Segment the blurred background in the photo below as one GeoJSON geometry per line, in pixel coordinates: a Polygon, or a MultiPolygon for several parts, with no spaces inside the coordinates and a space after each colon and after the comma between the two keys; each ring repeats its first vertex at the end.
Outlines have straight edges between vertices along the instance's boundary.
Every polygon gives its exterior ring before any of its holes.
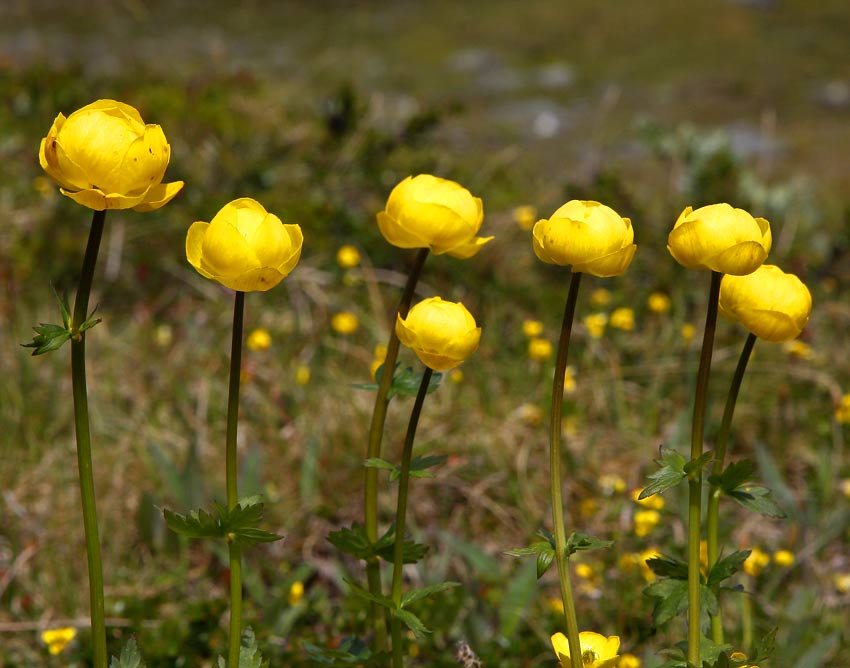
{"type": "MultiPolygon", "coordinates": [[[[709,275],[682,269],[666,252],[666,237],[681,209],[726,200],[770,221],[775,239],[770,261],[800,275],[814,293],[813,319],[796,345],[757,344],[736,413],[731,458],[751,457],[788,517],[769,520],[727,503],[723,508],[727,550],[759,547],[766,554],[791,553],[735,580],[752,594],[725,598],[730,643],[748,653],[761,636],[778,626],[774,666],[846,666],[850,661],[847,612],[850,595],[850,466],[845,443],[850,385],[848,277],[850,209],[850,9],[845,0],[554,1],[380,2],[62,2],[4,0],[0,10],[0,387],[0,666],[86,666],[88,601],[76,472],[67,349],[34,359],[22,348],[35,324],[59,319],[49,284],[74,294],[90,213],[63,196],[38,167],[38,144],[56,118],[101,97],[123,100],[163,127],[173,151],[166,179],[187,181],[176,201],[155,213],[110,212],[92,298],[103,321],[89,336],[89,386],[112,652],[135,633],[148,666],[208,666],[225,645],[226,552],[216,546],[183,542],[164,528],[158,507],[186,511],[223,498],[223,443],[232,294],[197,275],[184,259],[185,230],[236,197],[250,196],[304,231],[304,253],[298,268],[279,288],[246,299],[246,331],[266,330],[245,353],[240,438],[241,493],[265,495],[268,526],[287,538],[247,554],[247,617],[272,665],[311,666],[301,642],[333,647],[345,636],[365,633],[365,618],[342,578],[363,579],[360,565],[338,555],[326,534],[361,518],[362,461],[373,396],[351,385],[368,381],[413,255],[387,245],[374,222],[393,186],[410,174],[428,172],[458,181],[485,200],[484,234],[497,236],[475,259],[429,258],[418,295],[462,299],[484,328],[481,350],[425,404],[417,451],[450,456],[432,479],[413,481],[411,532],[433,551],[409,576],[421,585],[449,577],[464,584],[416,611],[436,633],[410,647],[410,665],[452,666],[455,642],[465,639],[488,667],[551,666],[550,634],[560,629],[553,573],[536,583],[533,564],[504,555],[549,523],[546,424],[554,358],[529,343],[522,322],[540,320],[541,338],[556,342],[569,271],[540,264],[532,254],[529,228],[570,198],[597,199],[632,219],[639,248],[633,266],[622,278],[585,280],[574,341],[566,405],[568,526],[616,543],[576,561],[580,627],[614,635],[649,668],[664,662],[655,652],[684,637],[682,618],[652,629],[652,601],[641,593],[651,576],[640,565],[648,550],[684,555],[684,494],[670,489],[654,524],[635,522],[643,509],[629,494],[644,485],[660,444],[685,449],[709,275]],[[60,656],[49,657],[38,631],[54,626],[79,626],[79,635],[60,656]],[[358,261],[337,261],[343,244],[355,247],[358,261]]],[[[745,331],[719,323],[707,437],[710,446],[745,331]]],[[[411,401],[397,398],[391,406],[384,454],[397,458],[411,401]]],[[[381,507],[386,521],[394,508],[395,486],[385,481],[381,507]]]]}

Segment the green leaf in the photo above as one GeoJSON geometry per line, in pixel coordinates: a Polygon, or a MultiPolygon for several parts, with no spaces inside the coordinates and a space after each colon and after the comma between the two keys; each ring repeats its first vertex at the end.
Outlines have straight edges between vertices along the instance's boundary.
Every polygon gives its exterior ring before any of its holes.
{"type": "Polygon", "coordinates": [[[548,551],[538,553],[536,561],[536,567],[537,579],[540,579],[549,569],[555,558],[555,552],[553,548],[548,551]]]}
{"type": "Polygon", "coordinates": [[[644,593],[656,600],[653,612],[653,626],[659,627],[677,615],[688,609],[688,585],[686,580],[674,579],[664,579],[654,582],[644,589],[644,593]]]}
{"type": "Polygon", "coordinates": [[[167,525],[174,532],[187,537],[196,539],[215,538],[224,538],[225,534],[217,518],[202,509],[194,510],[184,515],[175,513],[167,509],[163,509],[163,515],[167,525]]]}
{"type": "Polygon", "coordinates": [[[499,621],[499,635],[503,638],[515,638],[523,620],[527,618],[539,590],[537,580],[536,570],[530,562],[524,562],[519,564],[509,578],[500,602],[497,617],[499,621]]]}
{"type": "MultiPolygon", "coordinates": [[[[394,562],[395,538],[395,523],[392,523],[385,533],[373,547],[373,554],[390,563],[394,562]]],[[[409,564],[416,563],[422,559],[428,552],[429,546],[418,543],[411,539],[404,539],[403,543],[402,554],[403,564],[409,564]]]]}
{"type": "Polygon", "coordinates": [[[773,629],[760,639],[756,651],[755,661],[762,661],[768,658],[773,654],[775,647],[775,640],[778,629],[778,627],[774,627],[773,629]]]}
{"type": "Polygon", "coordinates": [[[708,577],[707,583],[709,587],[717,586],[724,580],[730,577],[740,569],[743,563],[750,554],[751,550],[745,550],[741,551],[737,551],[721,559],[712,567],[708,577]]]}
{"type": "Polygon", "coordinates": [[[375,664],[376,657],[384,656],[382,654],[372,654],[367,644],[358,637],[344,637],[336,649],[321,647],[305,641],[301,644],[308,656],[316,663],[327,665],[342,665],[371,666],[375,664]]]}
{"type": "MultiPolygon", "coordinates": [[[[434,476],[430,473],[425,470],[426,469],[441,464],[449,458],[445,455],[428,455],[430,456],[415,457],[411,459],[409,473],[410,477],[419,478],[429,478],[434,476]]],[[[364,467],[373,468],[390,471],[390,480],[394,481],[398,479],[401,471],[400,466],[395,465],[388,461],[381,458],[369,458],[364,461],[364,467]]]]}
{"type": "Polygon", "coordinates": [[[421,588],[414,589],[404,594],[401,601],[401,608],[404,608],[413,603],[437,593],[460,586],[459,582],[448,581],[431,585],[421,588]]]}
{"type": "MultiPolygon", "coordinates": [[[[415,374],[410,366],[399,372],[399,364],[395,363],[395,374],[387,396],[388,400],[396,396],[416,396],[423,377],[422,373],[415,374]]],[[[384,370],[384,366],[380,365],[375,374],[376,383],[352,384],[351,388],[370,391],[378,390],[384,370]]],[[[433,372],[426,392],[429,394],[437,390],[444,375],[440,372],[433,372]]]]}
{"type": "Polygon", "coordinates": [[[70,331],[72,318],[70,311],[70,305],[67,292],[66,290],[61,297],[56,290],[55,286],[51,283],[51,289],[58,304],[63,323],[65,329],[70,331]]]}
{"type": "Polygon", "coordinates": [[[179,534],[196,539],[221,538],[245,547],[257,544],[279,540],[283,537],[255,526],[262,520],[264,504],[260,502],[260,497],[254,496],[242,498],[232,510],[218,503],[214,503],[215,515],[202,509],[195,510],[183,515],[164,509],[163,514],[169,528],[179,534]]]}
{"type": "Polygon", "coordinates": [[[248,626],[242,634],[239,656],[239,668],[268,668],[269,662],[263,659],[258,647],[253,630],[248,626]]]}
{"type": "Polygon", "coordinates": [[[688,574],[688,567],[687,563],[676,559],[664,556],[650,557],[646,561],[646,565],[659,577],[671,578],[679,580],[687,580],[688,574]]]}
{"type": "Polygon", "coordinates": [[[537,555],[537,579],[543,576],[553,562],[555,555],[554,547],[548,541],[539,541],[534,543],[528,547],[514,549],[506,551],[506,554],[520,557],[537,555]]]}
{"type": "Polygon", "coordinates": [[[662,446],[660,450],[661,459],[655,461],[659,467],[657,471],[647,476],[652,482],[646,486],[639,496],[639,500],[643,499],[666,490],[674,486],[686,477],[685,466],[687,461],[679,453],[672,449],[666,448],[662,446]]]}
{"type": "Polygon", "coordinates": [[[770,496],[771,492],[768,488],[758,485],[745,484],[733,490],[727,491],[728,496],[729,496],[741,505],[747,508],[769,517],[782,518],[787,517],[784,513],[770,496]]]}
{"type": "Polygon", "coordinates": [[[22,347],[33,348],[32,356],[36,356],[50,352],[59,348],[67,341],[71,338],[71,331],[65,327],[58,325],[41,323],[38,327],[32,327],[36,334],[33,338],[32,342],[25,344],[21,344],[22,347]]]}
{"type": "Polygon", "coordinates": [[[332,532],[327,536],[328,541],[341,551],[362,560],[365,560],[375,556],[375,551],[366,534],[365,528],[360,523],[353,523],[351,528],[343,528],[332,532]]]}
{"type": "Polygon", "coordinates": [[[586,551],[604,548],[609,548],[613,545],[613,541],[609,540],[601,540],[586,534],[572,532],[566,542],[567,555],[571,555],[578,551],[586,551]]]}
{"type": "Polygon", "coordinates": [[[398,466],[382,458],[367,458],[364,462],[364,466],[368,468],[373,468],[395,472],[397,477],[398,466]]]}
{"type": "Polygon", "coordinates": [[[103,319],[94,317],[95,309],[89,317],[79,327],[77,331],[79,333],[84,332],[92,328],[101,322],[103,319]]]}
{"type": "Polygon", "coordinates": [[[421,639],[430,632],[418,617],[407,610],[398,609],[394,609],[391,614],[407,626],[415,635],[417,639],[421,639]]]}
{"type": "Polygon", "coordinates": [[[713,458],[714,453],[711,449],[701,454],[698,458],[688,461],[685,465],[683,469],[687,476],[692,479],[696,477],[702,470],[713,458]]]}
{"type": "Polygon", "coordinates": [[[234,537],[233,542],[244,547],[247,547],[262,543],[269,543],[281,540],[285,537],[275,533],[256,528],[241,529],[237,532],[230,532],[234,537]]]}
{"type": "Polygon", "coordinates": [[[752,479],[755,467],[753,462],[745,459],[736,462],[730,463],[720,475],[711,475],[708,479],[709,483],[718,487],[727,493],[752,479]]]}
{"type": "Polygon", "coordinates": [[[351,593],[358,597],[367,601],[373,602],[381,606],[390,610],[395,610],[395,605],[391,598],[381,595],[376,595],[347,579],[344,579],[351,589],[351,593]]]}
{"type": "Polygon", "coordinates": [[[112,656],[110,663],[110,668],[145,668],[145,664],[142,660],[135,638],[131,637],[122,649],[119,657],[112,656]]]}

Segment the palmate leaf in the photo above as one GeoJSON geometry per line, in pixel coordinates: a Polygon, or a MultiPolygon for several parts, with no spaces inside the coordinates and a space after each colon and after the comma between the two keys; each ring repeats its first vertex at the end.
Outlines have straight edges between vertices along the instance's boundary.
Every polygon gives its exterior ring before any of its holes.
{"type": "Polygon", "coordinates": [[[119,657],[112,656],[109,666],[109,668],[145,668],[145,664],[142,660],[135,638],[131,637],[122,649],[119,657]]]}
{"type": "Polygon", "coordinates": [[[405,608],[411,604],[437,593],[460,586],[460,582],[447,581],[408,591],[402,597],[401,604],[401,608],[405,608]]]}
{"type": "MultiPolygon", "coordinates": [[[[395,525],[393,523],[374,545],[369,541],[364,527],[358,523],[353,523],[351,528],[344,528],[331,532],[328,536],[328,540],[338,549],[359,559],[364,560],[379,557],[389,562],[393,562],[394,556],[395,525]]],[[[408,564],[417,562],[423,558],[429,549],[427,545],[417,543],[408,539],[403,542],[403,563],[408,564]]]]}
{"type": "MultiPolygon", "coordinates": [[[[655,605],[653,611],[653,627],[659,627],[676,616],[688,610],[688,580],[666,578],[652,583],[644,589],[644,594],[655,599],[655,605]]],[[[705,585],[700,585],[700,616],[702,624],[708,624],[709,616],[717,614],[718,604],[716,593],[705,585]]]]}
{"type": "Polygon", "coordinates": [[[421,639],[430,632],[429,630],[417,616],[407,610],[401,609],[394,609],[391,614],[403,623],[413,632],[417,639],[421,639]]]}
{"type": "Polygon", "coordinates": [[[194,510],[184,515],[163,508],[163,515],[167,525],[173,531],[189,538],[198,539],[219,538],[246,547],[260,543],[273,542],[282,539],[280,535],[260,529],[257,525],[263,519],[263,504],[258,496],[242,498],[232,510],[218,503],[214,503],[215,513],[210,513],[202,509],[194,510]]]}
{"type": "Polygon", "coordinates": [[[652,570],[654,574],[660,577],[677,579],[686,581],[688,576],[688,567],[687,563],[670,557],[659,555],[659,556],[648,558],[645,563],[652,570]]]}
{"type": "MultiPolygon", "coordinates": [[[[32,356],[44,354],[60,348],[64,343],[74,337],[75,333],[72,329],[72,318],[67,293],[60,297],[52,283],[51,288],[58,304],[62,320],[62,325],[42,323],[32,329],[36,332],[32,342],[25,344],[20,344],[24,347],[33,348],[32,356]]],[[[79,326],[77,333],[82,333],[100,323],[102,319],[93,317],[97,309],[96,306],[87,319],[79,326]]]]}
{"type": "MultiPolygon", "coordinates": [[[[448,455],[429,455],[425,456],[412,457],[410,464],[409,475],[415,478],[430,478],[434,475],[426,470],[426,469],[443,464],[447,459],[448,455]]],[[[373,468],[390,471],[390,480],[395,482],[400,476],[401,470],[399,466],[381,458],[367,458],[364,462],[364,467],[373,468]]]]}
{"type": "Polygon", "coordinates": [[[740,569],[751,552],[750,550],[744,550],[742,551],[737,551],[721,559],[712,567],[708,577],[707,583],[709,587],[717,586],[724,580],[730,577],[740,569]]]}
{"type": "Polygon", "coordinates": [[[609,548],[613,545],[613,541],[609,540],[602,540],[588,534],[576,533],[571,533],[566,542],[567,555],[571,555],[578,551],[586,551],[598,549],[609,548]]]}
{"type": "Polygon", "coordinates": [[[719,475],[712,475],[708,478],[708,482],[719,487],[726,493],[735,489],[744,483],[752,479],[755,469],[754,463],[750,460],[742,460],[730,463],[719,475]]]}
{"type": "Polygon", "coordinates": [[[202,509],[193,510],[184,515],[173,512],[167,509],[163,509],[163,515],[167,525],[174,532],[192,539],[217,538],[224,538],[225,534],[216,516],[209,513],[202,509]]]}
{"type": "Polygon", "coordinates": [[[784,518],[786,515],[771,497],[771,491],[766,487],[758,485],[749,484],[745,484],[735,489],[728,491],[727,495],[743,506],[766,516],[778,518],[784,518]]]}
{"type": "Polygon", "coordinates": [[[651,482],[642,490],[639,496],[639,500],[643,499],[664,491],[674,486],[684,479],[687,475],[684,470],[686,459],[674,450],[661,446],[660,451],[660,459],[655,461],[659,467],[657,471],[647,476],[651,482]]]}
{"type": "MultiPolygon", "coordinates": [[[[389,390],[387,398],[390,399],[395,396],[416,396],[423,377],[422,373],[414,373],[412,368],[408,367],[399,372],[398,369],[400,365],[396,363],[395,368],[396,372],[389,390]]],[[[351,388],[374,391],[378,389],[385,366],[381,365],[375,373],[376,383],[352,384],[351,388]]],[[[433,372],[426,392],[430,394],[440,387],[443,374],[439,372],[433,372]]]]}
{"type": "Polygon", "coordinates": [[[375,594],[351,581],[347,579],[344,579],[351,589],[351,593],[364,600],[375,603],[389,610],[395,610],[395,605],[391,598],[383,595],[375,594]]]}

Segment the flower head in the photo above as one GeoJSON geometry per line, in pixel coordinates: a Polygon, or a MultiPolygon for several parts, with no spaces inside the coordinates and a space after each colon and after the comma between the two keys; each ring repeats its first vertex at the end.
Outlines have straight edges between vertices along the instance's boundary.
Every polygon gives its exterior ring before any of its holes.
{"type": "Polygon", "coordinates": [[[543,332],[544,326],[542,322],[538,320],[527,319],[522,322],[522,331],[525,336],[531,338],[539,337],[543,332]]]}
{"type": "MultiPolygon", "coordinates": [[[[579,634],[579,643],[581,651],[582,668],[616,668],[619,657],[618,653],[620,642],[619,636],[606,637],[594,632],[584,631],[579,634]]],[[[567,638],[563,633],[559,632],[551,636],[552,645],[560,663],[563,668],[570,668],[571,664],[569,645],[567,638]]]]}
{"type": "Polygon", "coordinates": [[[346,336],[355,333],[359,326],[359,321],[357,317],[353,312],[344,311],[335,314],[331,320],[331,326],[333,330],[339,334],[346,336]]]}
{"type": "Polygon", "coordinates": [[[270,334],[266,328],[258,328],[251,331],[247,338],[246,344],[250,351],[263,351],[269,349],[272,343],[272,339],[270,334]]]}
{"type": "Polygon", "coordinates": [[[423,364],[436,371],[447,371],[459,365],[477,349],[482,331],[476,324],[474,318],[462,304],[442,300],[440,297],[431,297],[420,302],[410,309],[407,318],[403,319],[398,314],[396,324],[396,333],[401,343],[411,348],[423,364]]]}
{"type": "Polygon", "coordinates": [[[753,547],[749,555],[743,563],[743,570],[748,574],[755,577],[759,575],[762,571],[770,562],[770,555],[757,547],[753,547]]]}
{"type": "Polygon", "coordinates": [[[794,565],[795,561],[796,561],[794,553],[788,550],[778,550],[773,555],[774,564],[775,562],[779,567],[789,568],[794,565]]]}
{"type": "Polygon", "coordinates": [[[337,252],[336,259],[338,265],[344,269],[351,269],[359,266],[361,259],[360,253],[357,248],[351,245],[342,245],[337,252]]]}
{"type": "Polygon", "coordinates": [[[591,338],[596,339],[601,338],[604,333],[608,320],[608,316],[603,312],[589,314],[583,318],[583,323],[587,331],[591,338]]]}
{"type": "Polygon", "coordinates": [[[298,385],[303,386],[307,385],[310,381],[311,377],[311,373],[310,368],[306,365],[301,364],[297,368],[295,374],[295,380],[298,385]]]}
{"type": "Polygon", "coordinates": [[[650,311],[657,314],[662,314],[668,311],[671,305],[670,297],[661,292],[654,292],[649,295],[647,302],[647,305],[650,311]]]}
{"type": "Polygon", "coordinates": [[[618,307],[610,314],[609,322],[612,327],[626,331],[632,331],[635,326],[634,312],[631,308],[625,307],[618,307]]]}
{"type": "Polygon", "coordinates": [[[621,275],[628,267],[635,253],[634,235],[630,220],[619,216],[613,209],[594,201],[571,200],[554,212],[551,218],[538,221],[533,228],[533,249],[538,258],[546,263],[572,267],[572,272],[583,272],[602,277],[621,275]]]}
{"type": "Polygon", "coordinates": [[[769,222],[762,218],[755,218],[745,210],[734,208],[725,202],[702,207],[694,210],[689,206],[681,213],[668,237],[668,250],[675,259],[686,268],[705,269],[732,275],[746,275],[756,270],[766,259],[771,247],[772,240],[769,222]]]}
{"type": "Polygon", "coordinates": [[[96,210],[133,208],[138,211],[149,211],[161,208],[183,188],[184,182],[161,183],[170,159],[170,147],[160,126],[144,123],[135,107],[114,100],[102,99],[85,106],[66,117],[60,113],[40,145],[39,158],[41,166],[50,177],[59,184],[61,192],[86,207],[96,210]]]}
{"type": "Polygon", "coordinates": [[[186,241],[186,253],[188,261],[201,275],[214,280],[231,289],[244,292],[268,290],[276,285],[290,273],[299,260],[303,242],[300,226],[293,224],[285,224],[276,216],[267,212],[261,204],[251,198],[242,198],[233,201],[224,206],[209,223],[196,221],[189,228],[186,241]]]}
{"type": "Polygon", "coordinates": [[[612,295],[611,291],[605,288],[595,288],[590,295],[590,301],[595,306],[606,306],[612,301],[612,295]]]}
{"type": "Polygon", "coordinates": [[[522,205],[514,208],[512,212],[512,217],[515,223],[524,231],[531,231],[537,216],[537,209],[531,205],[522,205]]]}
{"type": "Polygon", "coordinates": [[[297,580],[292,583],[289,590],[288,599],[289,606],[294,606],[299,604],[303,598],[305,589],[303,581],[297,580]]]}
{"type": "Polygon", "coordinates": [[[721,281],[719,304],[720,313],[730,320],[739,322],[758,337],[771,342],[784,342],[798,337],[809,318],[813,300],[808,289],[796,275],[784,272],[774,265],[763,265],[746,276],[725,275],[721,281]]]}
{"type": "Polygon", "coordinates": [[[641,537],[647,536],[657,525],[661,518],[660,513],[654,509],[638,510],[634,516],[634,531],[636,536],[641,537]]]}
{"type": "Polygon", "coordinates": [[[531,338],[528,343],[528,355],[530,359],[539,362],[546,361],[552,354],[553,348],[552,344],[548,339],[540,338],[531,338]]]}
{"type": "Polygon", "coordinates": [[[476,237],[483,220],[483,205],[481,199],[473,196],[467,189],[455,182],[430,175],[423,174],[415,177],[410,176],[397,185],[391,192],[384,211],[377,214],[377,222],[381,232],[388,242],[400,248],[428,248],[437,255],[445,253],[463,259],[474,256],[492,237],[476,237]]]}
{"type": "Polygon", "coordinates": [[[61,627],[63,628],[50,629],[44,630],[41,634],[42,641],[47,645],[48,651],[51,655],[57,655],[62,652],[65,648],[76,636],[76,629],[71,627],[61,627]]]}

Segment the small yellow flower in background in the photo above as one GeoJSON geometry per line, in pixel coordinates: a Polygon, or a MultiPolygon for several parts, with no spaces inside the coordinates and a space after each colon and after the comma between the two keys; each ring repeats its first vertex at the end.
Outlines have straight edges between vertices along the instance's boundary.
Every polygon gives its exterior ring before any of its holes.
{"type": "Polygon", "coordinates": [[[641,668],[642,662],[640,658],[635,655],[630,653],[627,653],[620,656],[619,664],[617,664],[617,668],[641,668]]]}
{"type": "Polygon", "coordinates": [[[231,289],[244,292],[268,290],[280,283],[294,268],[300,259],[303,242],[300,226],[293,224],[285,224],[276,216],[270,213],[257,201],[249,198],[241,198],[226,204],[215,216],[210,223],[194,222],[189,229],[186,240],[186,255],[189,262],[201,275],[214,280],[231,289]]]}
{"type": "Polygon", "coordinates": [[[331,319],[331,326],[334,331],[342,335],[350,335],[356,332],[359,326],[359,320],[355,314],[347,311],[343,311],[335,314],[331,319]]]}
{"type": "Polygon", "coordinates": [[[351,245],[344,245],[337,250],[336,261],[339,266],[344,269],[351,269],[359,266],[361,259],[361,255],[357,248],[351,245]]]}
{"type": "Polygon", "coordinates": [[[152,211],[165,205],[183,189],[184,182],[161,183],[170,159],[170,147],[160,126],[144,123],[138,111],[132,106],[109,99],[100,99],[74,112],[67,118],[60,112],[40,146],[39,155],[40,165],[50,177],[60,185],[60,192],[82,205],[95,210],[132,208],[138,211],[152,211]]]}
{"type": "Polygon", "coordinates": [[[575,371],[575,367],[569,365],[565,368],[564,389],[564,394],[568,395],[575,393],[577,386],[575,371]]]}
{"type": "Polygon", "coordinates": [[[773,560],[778,566],[788,568],[794,565],[795,561],[796,561],[795,556],[790,550],[778,550],[773,555],[773,560]]]}
{"type": "Polygon", "coordinates": [[[671,300],[665,293],[659,292],[653,292],[648,296],[647,304],[650,311],[657,314],[662,314],[668,311],[671,305],[671,300]]]}
{"type": "Polygon", "coordinates": [[[41,633],[41,638],[47,647],[48,651],[51,655],[57,655],[62,652],[65,648],[75,637],[77,633],[76,628],[66,627],[46,630],[41,633]]]}
{"type": "Polygon", "coordinates": [[[788,354],[799,359],[808,360],[814,359],[815,355],[810,345],[798,339],[793,339],[783,344],[783,350],[788,354]]]}
{"type": "Polygon", "coordinates": [[[156,344],[161,347],[167,347],[173,342],[173,330],[171,326],[167,324],[158,325],[155,330],[154,337],[156,344]]]}
{"type": "Polygon", "coordinates": [[[597,288],[592,291],[590,297],[591,303],[595,306],[606,306],[612,301],[612,293],[607,288],[597,288]]]}
{"type": "Polygon", "coordinates": [[[299,365],[296,371],[295,376],[295,380],[298,385],[303,386],[307,385],[310,381],[311,377],[311,373],[309,367],[305,365],[299,365]]]}
{"type": "Polygon", "coordinates": [[[594,498],[586,497],[579,502],[579,513],[582,518],[589,518],[596,514],[599,508],[599,504],[594,498]]]}
{"type": "Polygon", "coordinates": [[[553,350],[552,344],[548,339],[540,338],[531,338],[528,343],[528,356],[531,360],[539,362],[545,361],[551,357],[553,350]]]}
{"type": "Polygon", "coordinates": [[[842,395],[839,403],[834,412],[835,419],[840,423],[845,424],[850,423],[850,393],[842,395]]]}
{"type": "Polygon", "coordinates": [[[770,562],[770,555],[757,547],[753,547],[749,555],[743,564],[743,570],[748,574],[752,576],[758,576],[770,562]]]}
{"type": "Polygon", "coordinates": [[[385,210],[377,214],[377,221],[380,231],[389,243],[400,248],[429,248],[435,254],[448,254],[461,259],[472,257],[493,237],[476,237],[483,221],[483,205],[481,199],[473,196],[467,189],[455,182],[430,175],[423,174],[415,177],[408,177],[397,185],[390,193],[385,210]]]}
{"type": "Polygon", "coordinates": [[[536,405],[529,403],[523,403],[517,410],[517,415],[522,421],[531,426],[537,426],[542,422],[543,416],[543,410],[536,405]]]}
{"type": "Polygon", "coordinates": [[[305,589],[302,581],[294,581],[290,587],[288,597],[288,602],[290,606],[294,606],[301,602],[303,598],[305,589]]]}
{"type": "MultiPolygon", "coordinates": [[[[582,668],[616,668],[619,657],[618,653],[620,642],[619,636],[606,637],[594,632],[584,631],[579,633],[579,643],[581,650],[582,668]]],[[[563,633],[559,632],[551,636],[552,646],[560,663],[563,668],[570,668],[571,664],[568,640],[563,633]]]]}
{"type": "Polygon", "coordinates": [[[611,496],[615,493],[623,493],[627,488],[626,482],[619,474],[602,474],[599,479],[599,485],[602,491],[605,496],[611,496]]]}
{"type": "Polygon", "coordinates": [[[38,193],[44,197],[51,197],[55,192],[55,185],[49,178],[42,176],[38,176],[33,179],[33,187],[38,193]]]}
{"type": "Polygon", "coordinates": [[[610,325],[615,328],[626,331],[631,331],[635,328],[634,312],[631,308],[625,307],[621,307],[614,310],[611,314],[609,320],[610,325]]]}
{"type": "Polygon", "coordinates": [[[383,344],[377,344],[373,350],[373,355],[375,359],[381,359],[381,360],[385,359],[387,352],[387,346],[383,344]]]}
{"type": "Polygon", "coordinates": [[[648,497],[641,499],[639,497],[643,490],[642,488],[639,488],[632,490],[631,495],[632,500],[645,508],[660,510],[665,507],[665,502],[663,498],[660,494],[654,494],[648,497]]]}
{"type": "Polygon", "coordinates": [[[538,220],[533,229],[533,246],[535,254],[542,262],[564,266],[572,266],[572,271],[587,273],[600,277],[608,277],[622,274],[629,267],[635,252],[634,233],[629,219],[620,217],[613,209],[594,201],[571,200],[554,212],[550,219],[538,220]]]}
{"type": "Polygon", "coordinates": [[[774,265],[762,265],[746,276],[724,276],[721,283],[719,299],[719,312],[728,319],[740,323],[759,338],[776,343],[797,338],[808,321],[812,306],[811,294],[805,285],[796,275],[784,272],[774,265]]]}
{"type": "Polygon", "coordinates": [[[269,349],[272,343],[272,339],[270,334],[266,328],[257,328],[250,332],[247,338],[246,344],[250,351],[264,351],[269,349]]]}
{"type": "Polygon", "coordinates": [[[593,339],[600,339],[604,333],[608,320],[608,316],[604,313],[591,313],[583,318],[583,323],[588,333],[593,339]]]}
{"type": "Polygon", "coordinates": [[[850,478],[844,478],[839,483],[839,488],[841,492],[846,498],[850,499],[850,478]]]}
{"type": "Polygon", "coordinates": [[[439,297],[432,297],[422,301],[411,308],[406,319],[397,316],[395,329],[400,342],[413,350],[422,363],[435,371],[447,371],[459,365],[477,350],[480,341],[481,331],[473,317],[463,304],[443,300],[439,297]]]}
{"type": "Polygon", "coordinates": [[[537,211],[536,207],[529,205],[516,206],[512,211],[512,217],[515,223],[524,231],[530,231],[537,219],[537,211]]]}
{"type": "Polygon", "coordinates": [[[642,576],[643,576],[646,582],[652,582],[657,578],[654,572],[647,563],[647,560],[661,556],[660,551],[656,548],[649,548],[639,553],[639,564],[642,576]]]}
{"type": "Polygon", "coordinates": [[[587,580],[592,580],[596,578],[597,574],[593,567],[588,564],[582,562],[575,564],[574,569],[573,569],[577,577],[587,580]]]}
{"type": "Polygon", "coordinates": [[[564,611],[564,606],[563,601],[561,597],[549,597],[546,603],[549,610],[553,613],[557,615],[563,615],[564,611]]]}
{"type": "Polygon", "coordinates": [[[464,374],[462,370],[458,369],[453,369],[449,374],[449,379],[452,383],[456,384],[460,384],[464,379],[464,374]]]}
{"type": "Polygon", "coordinates": [[[543,333],[544,327],[543,323],[537,320],[527,319],[522,322],[522,330],[524,335],[529,338],[534,338],[538,337],[543,333]]]}
{"type": "Polygon", "coordinates": [[[653,531],[660,521],[661,517],[660,513],[656,510],[652,509],[637,511],[634,516],[634,534],[639,537],[644,537],[653,531]]]}
{"type": "Polygon", "coordinates": [[[689,323],[684,323],[681,327],[680,332],[683,339],[686,344],[688,344],[694,339],[696,332],[696,328],[693,324],[689,323]]]}
{"type": "Polygon", "coordinates": [[[668,250],[677,261],[686,268],[703,269],[739,276],[752,273],[765,261],[771,248],[772,238],[768,221],[762,218],[755,218],[745,210],[734,208],[725,202],[702,207],[695,210],[688,206],[680,215],[668,237],[668,250]]]}
{"type": "Polygon", "coordinates": [[[837,591],[842,594],[850,593],[850,573],[838,573],[833,575],[833,583],[837,591]]]}
{"type": "Polygon", "coordinates": [[[377,381],[377,374],[379,369],[384,365],[385,359],[383,358],[374,358],[370,365],[370,376],[373,380],[377,381]]]}

